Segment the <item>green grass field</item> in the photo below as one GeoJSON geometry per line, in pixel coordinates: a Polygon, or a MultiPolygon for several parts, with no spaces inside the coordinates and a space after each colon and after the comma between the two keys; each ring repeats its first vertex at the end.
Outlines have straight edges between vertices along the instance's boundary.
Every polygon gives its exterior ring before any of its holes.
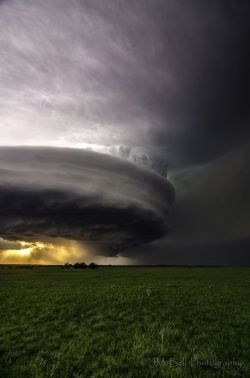
{"type": "Polygon", "coordinates": [[[89,270],[77,271],[43,267],[34,269],[0,269],[0,301],[1,313],[0,336],[0,377],[129,377],[250,377],[250,268],[140,268],[102,267],[93,271],[89,270]]]}

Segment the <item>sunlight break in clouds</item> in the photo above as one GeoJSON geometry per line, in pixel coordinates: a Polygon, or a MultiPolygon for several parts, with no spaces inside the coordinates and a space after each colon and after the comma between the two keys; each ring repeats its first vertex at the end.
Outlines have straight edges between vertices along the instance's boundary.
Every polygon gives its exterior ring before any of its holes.
{"type": "MultiPolygon", "coordinates": [[[[77,241],[60,238],[52,238],[48,241],[17,241],[15,242],[21,249],[4,249],[0,250],[0,264],[30,264],[34,265],[45,264],[53,265],[62,264],[66,262],[74,263],[83,261],[89,264],[94,259],[97,264],[105,264],[120,265],[124,264],[127,265],[131,264],[131,259],[118,255],[115,257],[107,257],[99,255],[97,251],[90,244],[77,241]]],[[[6,244],[13,243],[2,239],[6,244]]]]}
{"type": "Polygon", "coordinates": [[[0,263],[17,264],[62,264],[68,261],[74,262],[83,260],[87,255],[87,251],[81,244],[76,241],[70,240],[64,240],[59,238],[51,241],[52,242],[34,241],[17,241],[17,243],[20,243],[20,249],[2,250],[0,253],[0,263]]]}

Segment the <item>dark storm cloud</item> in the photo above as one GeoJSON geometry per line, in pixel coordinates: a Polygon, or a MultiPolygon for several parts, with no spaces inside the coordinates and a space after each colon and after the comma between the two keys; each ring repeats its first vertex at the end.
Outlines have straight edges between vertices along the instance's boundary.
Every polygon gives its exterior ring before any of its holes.
{"type": "Polygon", "coordinates": [[[100,146],[92,146],[94,145],[83,148],[90,151],[101,152],[107,154],[129,161],[135,164],[153,171],[166,178],[168,173],[169,160],[168,153],[168,149],[164,147],[161,148],[153,146],[139,146],[133,147],[124,145],[100,146]]]}
{"type": "Polygon", "coordinates": [[[250,248],[250,239],[245,240],[236,241],[225,243],[219,243],[203,244],[199,245],[195,244],[192,245],[188,244],[184,246],[173,245],[169,245],[163,242],[149,244],[143,249],[137,249],[132,253],[135,257],[134,261],[138,264],[153,265],[161,264],[170,265],[200,266],[213,265],[241,265],[239,266],[250,265],[250,256],[249,252],[250,248]]]}
{"type": "Polygon", "coordinates": [[[66,149],[0,147],[0,235],[9,240],[27,240],[31,238],[36,239],[48,237],[63,237],[81,240],[93,241],[104,246],[110,254],[163,236],[167,231],[166,218],[169,206],[173,202],[174,194],[172,186],[165,180],[130,163],[108,156],[91,152],[66,149]]]}
{"type": "Polygon", "coordinates": [[[194,240],[196,243],[225,242],[250,238],[250,198],[249,194],[250,182],[249,168],[250,158],[250,143],[248,142],[238,149],[226,154],[226,155],[203,166],[198,166],[184,170],[172,176],[172,180],[178,193],[178,200],[173,215],[173,227],[182,234],[182,241],[194,240]]]}
{"type": "Polygon", "coordinates": [[[177,192],[177,200],[172,213],[172,229],[167,240],[155,247],[156,254],[166,248],[180,254],[203,247],[231,244],[236,246],[249,241],[248,195],[249,181],[246,169],[250,157],[245,148],[232,152],[250,137],[249,121],[250,117],[250,2],[233,0],[137,0],[128,2],[123,0],[8,0],[0,3],[0,145],[35,145],[79,147],[114,155],[116,159],[93,154],[81,155],[74,151],[32,150],[1,150],[0,197],[2,211],[1,226],[3,236],[59,236],[86,239],[101,239],[118,250],[159,237],[165,230],[165,215],[170,199],[161,178],[132,166],[130,162],[156,171],[165,177],[168,170],[177,192]],[[121,163],[120,157],[129,163],[121,163]]]}
{"type": "Polygon", "coordinates": [[[171,175],[170,178],[176,188],[176,201],[172,208],[170,220],[171,227],[167,237],[149,245],[142,249],[131,250],[127,253],[136,256],[140,262],[175,264],[250,264],[250,198],[249,194],[250,184],[249,166],[250,162],[250,142],[238,149],[205,165],[188,168],[171,175]]]}
{"type": "Polygon", "coordinates": [[[249,122],[250,46],[249,42],[250,28],[250,5],[249,1],[223,0],[200,1],[172,0],[139,0],[131,2],[120,0],[71,0],[47,0],[25,1],[11,0],[2,4],[0,14],[1,82],[1,123],[0,136],[2,144],[33,144],[74,146],[83,143],[139,145],[162,145],[167,147],[173,164],[186,165],[191,162],[206,161],[222,154],[234,144],[239,142],[249,134],[249,122]]]}

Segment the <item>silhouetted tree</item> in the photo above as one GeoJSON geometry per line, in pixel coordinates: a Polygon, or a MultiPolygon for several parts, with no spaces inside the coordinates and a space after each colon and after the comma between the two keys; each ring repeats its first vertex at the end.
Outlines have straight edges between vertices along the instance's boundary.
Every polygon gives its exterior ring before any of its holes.
{"type": "Polygon", "coordinates": [[[73,267],[73,265],[68,262],[66,262],[63,267],[65,269],[69,269],[73,267]]]}
{"type": "Polygon", "coordinates": [[[89,268],[92,269],[97,269],[98,267],[98,265],[92,262],[92,263],[89,264],[89,268]]]}
{"type": "Polygon", "coordinates": [[[79,263],[75,263],[73,267],[75,268],[73,269],[86,269],[87,267],[87,265],[83,262],[79,263]]]}

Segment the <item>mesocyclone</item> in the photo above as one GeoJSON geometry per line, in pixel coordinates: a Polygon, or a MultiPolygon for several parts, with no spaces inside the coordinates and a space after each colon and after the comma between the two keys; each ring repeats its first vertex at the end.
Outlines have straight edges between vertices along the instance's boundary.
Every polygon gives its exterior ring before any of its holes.
{"type": "Polygon", "coordinates": [[[8,240],[26,240],[32,238],[36,240],[57,237],[71,238],[77,240],[85,240],[101,245],[107,254],[114,255],[118,252],[156,239],[167,233],[168,225],[168,211],[174,200],[174,190],[171,184],[159,175],[118,158],[94,152],[64,148],[32,147],[0,147],[0,236],[8,240]]]}

